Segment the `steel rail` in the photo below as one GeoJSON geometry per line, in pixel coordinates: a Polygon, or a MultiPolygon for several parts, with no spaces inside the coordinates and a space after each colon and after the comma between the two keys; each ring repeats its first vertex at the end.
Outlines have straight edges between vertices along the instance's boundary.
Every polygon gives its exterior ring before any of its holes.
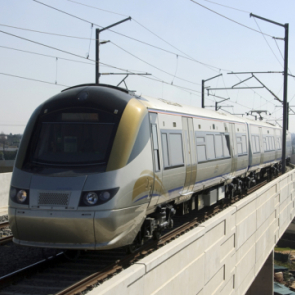
{"type": "Polygon", "coordinates": [[[0,238],[0,245],[5,244],[12,241],[13,237],[12,234],[11,236],[7,236],[0,238]]]}
{"type": "Polygon", "coordinates": [[[9,222],[7,221],[8,222],[4,222],[0,223],[0,229],[4,228],[5,227],[9,226],[9,222]]]}

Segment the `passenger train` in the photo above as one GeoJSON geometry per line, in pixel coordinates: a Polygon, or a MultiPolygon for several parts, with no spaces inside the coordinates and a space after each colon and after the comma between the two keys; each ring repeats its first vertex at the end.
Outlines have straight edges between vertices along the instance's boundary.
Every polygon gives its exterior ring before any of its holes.
{"type": "MultiPolygon", "coordinates": [[[[14,236],[13,241],[18,244],[36,247],[67,249],[101,250],[133,245],[153,237],[158,239],[164,229],[173,227],[173,217],[176,213],[183,214],[209,206],[238,194],[254,185],[260,178],[278,174],[281,165],[282,147],[282,129],[261,121],[256,121],[158,99],[133,94],[124,89],[108,85],[87,84],[71,87],[54,96],[39,106],[32,115],[26,127],[16,159],[12,177],[9,202],[9,221],[14,236]]],[[[291,137],[288,133],[286,154],[289,158],[291,154],[291,137]]]]}

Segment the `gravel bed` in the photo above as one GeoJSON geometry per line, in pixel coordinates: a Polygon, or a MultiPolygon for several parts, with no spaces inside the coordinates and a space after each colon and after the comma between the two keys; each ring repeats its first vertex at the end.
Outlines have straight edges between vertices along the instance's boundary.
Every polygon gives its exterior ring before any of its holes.
{"type": "MultiPolygon", "coordinates": [[[[1,228],[0,231],[0,238],[10,236],[12,235],[12,233],[8,225],[7,227],[1,228]]],[[[8,221],[8,216],[6,215],[2,216],[0,216],[0,223],[3,223],[8,221]]]]}
{"type": "Polygon", "coordinates": [[[7,222],[8,220],[8,215],[3,215],[5,216],[0,216],[0,223],[7,222]]]}

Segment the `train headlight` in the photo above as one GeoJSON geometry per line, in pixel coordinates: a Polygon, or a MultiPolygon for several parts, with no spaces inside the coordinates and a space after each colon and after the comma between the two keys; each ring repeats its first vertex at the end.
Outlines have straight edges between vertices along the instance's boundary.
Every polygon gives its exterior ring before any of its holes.
{"type": "Polygon", "coordinates": [[[18,203],[19,204],[23,204],[28,205],[29,203],[29,190],[17,188],[11,186],[10,191],[10,199],[14,202],[18,203]]]}
{"type": "Polygon", "coordinates": [[[111,194],[107,191],[103,191],[105,192],[101,192],[99,195],[99,199],[103,202],[105,202],[109,200],[111,196],[111,194]]]}
{"type": "Polygon", "coordinates": [[[19,190],[16,196],[16,199],[18,203],[23,203],[25,202],[27,198],[27,194],[25,190],[19,190]]]}
{"type": "Polygon", "coordinates": [[[98,195],[94,192],[89,192],[85,194],[84,197],[84,203],[87,205],[95,205],[98,201],[98,195]]]}
{"type": "Polygon", "coordinates": [[[103,204],[107,202],[115,196],[119,189],[120,188],[114,188],[110,189],[97,191],[91,191],[85,192],[87,191],[82,192],[79,204],[80,207],[91,206],[95,206],[103,204]]]}

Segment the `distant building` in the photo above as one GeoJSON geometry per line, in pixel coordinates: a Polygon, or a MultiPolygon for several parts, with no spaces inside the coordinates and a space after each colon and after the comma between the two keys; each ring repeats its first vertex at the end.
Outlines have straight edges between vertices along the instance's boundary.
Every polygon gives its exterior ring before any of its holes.
{"type": "Polygon", "coordinates": [[[0,134],[0,140],[7,140],[7,135],[3,134],[0,134]]]}

